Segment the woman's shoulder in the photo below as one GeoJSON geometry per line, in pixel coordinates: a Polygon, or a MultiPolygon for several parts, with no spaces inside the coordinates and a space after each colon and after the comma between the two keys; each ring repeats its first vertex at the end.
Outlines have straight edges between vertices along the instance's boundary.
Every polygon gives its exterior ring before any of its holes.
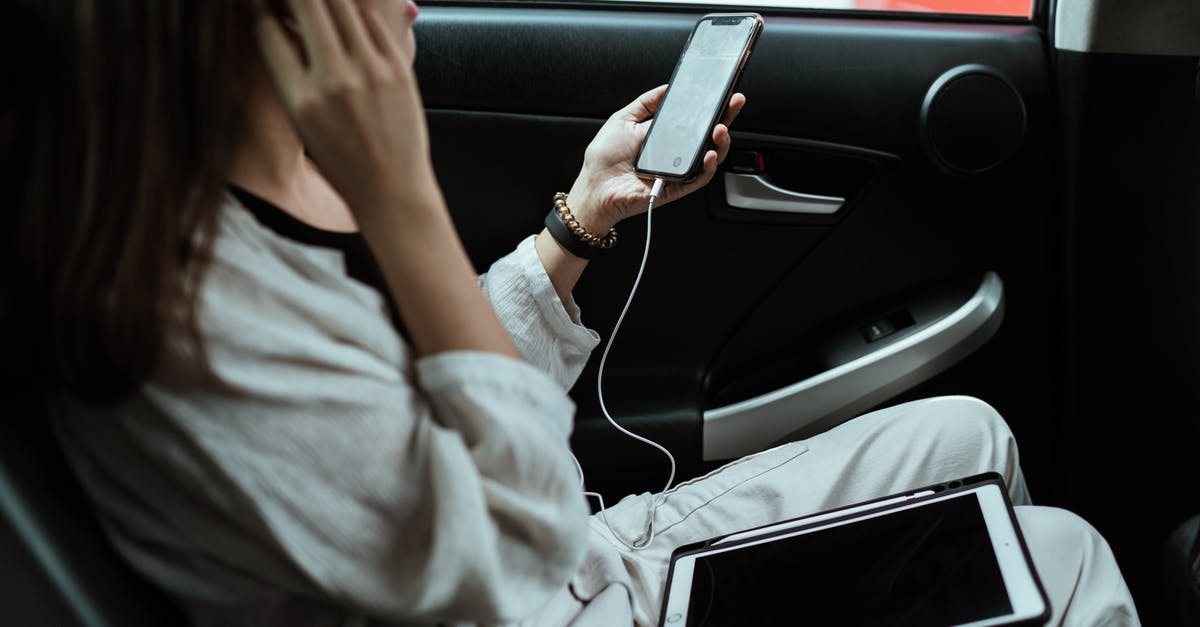
{"type": "Polygon", "coordinates": [[[212,247],[212,255],[199,288],[196,313],[202,340],[210,348],[235,348],[241,354],[257,349],[271,353],[309,352],[330,344],[358,347],[396,365],[403,357],[403,349],[388,316],[386,306],[378,293],[346,275],[344,256],[338,250],[303,244],[277,234],[257,221],[253,214],[231,197],[222,208],[212,247]]]}
{"type": "MultiPolygon", "coordinates": [[[[267,264],[261,268],[268,270],[277,270],[280,265],[306,270],[305,276],[310,276],[314,268],[326,268],[330,271],[327,279],[337,282],[344,274],[344,262],[339,250],[306,244],[281,235],[260,221],[237,197],[230,193],[226,196],[220,209],[213,247],[213,260],[219,262],[242,262],[255,261],[267,264]]],[[[318,275],[310,278],[322,278],[318,275]]]]}

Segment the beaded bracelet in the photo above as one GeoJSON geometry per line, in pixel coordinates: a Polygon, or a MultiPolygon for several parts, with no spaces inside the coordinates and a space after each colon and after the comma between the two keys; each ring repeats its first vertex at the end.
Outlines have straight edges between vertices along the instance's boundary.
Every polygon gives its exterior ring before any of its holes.
{"type": "Polygon", "coordinates": [[[571,254],[584,259],[591,259],[597,250],[605,250],[613,248],[619,242],[616,228],[611,228],[605,236],[599,237],[587,231],[576,219],[567,205],[568,194],[560,192],[554,195],[554,207],[545,218],[545,225],[555,240],[571,254]]]}

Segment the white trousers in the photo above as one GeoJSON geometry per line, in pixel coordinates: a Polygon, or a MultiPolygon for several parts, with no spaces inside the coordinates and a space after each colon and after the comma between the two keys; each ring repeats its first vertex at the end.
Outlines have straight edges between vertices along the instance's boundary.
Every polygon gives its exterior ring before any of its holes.
{"type": "MultiPolygon", "coordinates": [[[[1051,625],[1139,625],[1133,601],[1107,543],[1087,522],[1066,510],[1032,506],[1019,465],[1016,441],[1000,415],[986,403],[969,397],[942,397],[903,404],[861,416],[815,437],[742,458],[710,474],[672,489],[655,516],[656,538],[646,550],[629,551],[616,541],[599,514],[591,518],[593,546],[569,593],[551,604],[548,614],[587,623],[604,616],[603,623],[656,624],[671,552],[678,546],[731,532],[862,501],[918,487],[995,470],[1005,478],[1021,527],[1052,606],[1051,625]]],[[[616,532],[631,541],[643,534],[650,494],[628,497],[607,510],[607,518],[616,532]]]]}

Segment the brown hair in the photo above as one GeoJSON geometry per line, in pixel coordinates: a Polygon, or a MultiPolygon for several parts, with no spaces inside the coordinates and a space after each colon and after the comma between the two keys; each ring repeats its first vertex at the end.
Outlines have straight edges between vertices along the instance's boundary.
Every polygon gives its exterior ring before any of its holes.
{"type": "Polygon", "coordinates": [[[255,54],[248,0],[27,0],[18,3],[18,23],[28,41],[20,62],[36,65],[19,84],[30,86],[4,116],[0,160],[6,192],[16,198],[15,209],[4,216],[5,249],[15,251],[15,264],[5,270],[1,321],[19,344],[44,392],[102,404],[118,401],[137,389],[155,367],[169,323],[183,321],[198,349],[194,311],[197,286],[203,275],[235,141],[239,134],[245,73],[255,54]]]}

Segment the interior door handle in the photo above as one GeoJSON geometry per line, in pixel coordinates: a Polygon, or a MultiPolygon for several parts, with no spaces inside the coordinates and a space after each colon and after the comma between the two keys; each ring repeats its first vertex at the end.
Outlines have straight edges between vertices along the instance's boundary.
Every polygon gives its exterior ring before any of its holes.
{"type": "Polygon", "coordinates": [[[765,449],[808,427],[832,427],[942,372],[976,350],[995,334],[1003,319],[1004,289],[998,274],[987,272],[972,296],[963,304],[925,327],[862,356],[795,383],[756,397],[704,412],[702,432],[704,460],[720,460],[734,458],[765,449]]]}
{"type": "Polygon", "coordinates": [[[727,171],[724,175],[726,202],[729,206],[741,209],[802,214],[829,215],[837,212],[845,203],[845,198],[806,194],[783,189],[774,185],[757,174],[741,174],[727,171]]]}

